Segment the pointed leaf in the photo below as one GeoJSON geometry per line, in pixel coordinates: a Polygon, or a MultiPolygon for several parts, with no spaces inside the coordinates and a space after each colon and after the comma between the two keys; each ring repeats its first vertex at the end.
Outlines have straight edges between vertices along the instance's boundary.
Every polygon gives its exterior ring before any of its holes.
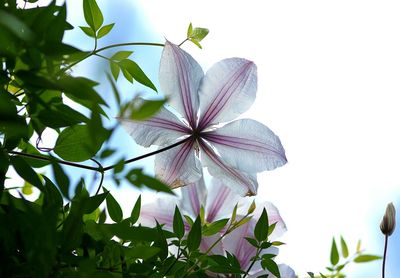
{"type": "Polygon", "coordinates": [[[342,256],[345,258],[347,258],[349,254],[348,248],[346,243],[343,237],[341,235],[340,241],[341,239],[341,246],[342,256]]]}
{"type": "Polygon", "coordinates": [[[126,59],[134,52],[132,51],[119,51],[115,53],[110,59],[118,62],[122,60],[126,59]]]}
{"type": "Polygon", "coordinates": [[[261,267],[262,265],[263,269],[266,269],[278,278],[282,277],[280,275],[280,274],[278,265],[276,264],[274,260],[270,259],[263,259],[261,262],[261,267]]]}
{"type": "Polygon", "coordinates": [[[330,261],[332,265],[336,265],[339,261],[339,255],[336,243],[334,238],[333,237],[332,244],[330,257],[330,261]]]}
{"type": "Polygon", "coordinates": [[[254,235],[257,240],[260,241],[266,240],[268,236],[268,232],[269,228],[268,223],[268,217],[265,207],[260,217],[255,226],[254,231],[254,235]]]}
{"type": "Polygon", "coordinates": [[[175,209],[173,221],[173,230],[179,240],[180,239],[184,236],[185,229],[184,231],[184,224],[181,213],[180,212],[178,206],[176,206],[175,209]]]}
{"type": "Polygon", "coordinates": [[[63,195],[68,199],[69,199],[69,188],[70,182],[69,178],[65,173],[62,168],[58,163],[53,163],[52,166],[53,170],[53,174],[55,178],[57,184],[63,195]]]}
{"type": "Polygon", "coordinates": [[[97,38],[99,39],[106,35],[111,31],[114,26],[115,23],[110,23],[112,24],[105,25],[102,27],[100,29],[97,34],[97,38]]]}
{"type": "Polygon", "coordinates": [[[10,156],[10,160],[16,172],[27,182],[28,182],[42,191],[44,190],[43,184],[38,175],[24,159],[20,157],[16,156],[10,156]]]}
{"type": "Polygon", "coordinates": [[[229,218],[225,218],[227,219],[222,219],[214,222],[206,226],[203,231],[203,235],[206,236],[210,236],[215,234],[221,231],[225,226],[229,220],[229,218]]]}
{"type": "Polygon", "coordinates": [[[95,33],[92,28],[84,26],[79,26],[79,27],[84,33],[90,37],[94,37],[93,38],[95,37],[95,33]]]}
{"type": "Polygon", "coordinates": [[[380,260],[382,257],[374,255],[364,254],[365,255],[360,255],[355,258],[353,262],[360,263],[368,262],[376,260],[380,260]]]}
{"type": "Polygon", "coordinates": [[[187,242],[187,246],[190,252],[191,252],[198,249],[200,245],[201,239],[201,235],[202,231],[201,226],[201,221],[200,216],[198,216],[195,221],[191,228],[191,229],[188,235],[187,242]]]}
{"type": "Polygon", "coordinates": [[[106,198],[107,209],[110,217],[113,221],[118,223],[119,222],[122,220],[123,216],[122,210],[120,206],[113,196],[109,193],[106,198]]]}
{"type": "Polygon", "coordinates": [[[130,220],[131,224],[135,224],[138,219],[140,215],[141,205],[141,196],[140,194],[133,208],[131,213],[130,220]]]}
{"type": "Polygon", "coordinates": [[[121,61],[120,60],[119,64],[122,68],[126,70],[130,75],[132,77],[138,82],[152,89],[157,92],[157,90],[155,86],[142,70],[139,66],[138,64],[133,61],[128,59],[125,59],[121,61]]]}
{"type": "Polygon", "coordinates": [[[96,31],[102,26],[103,22],[103,17],[102,13],[95,0],[83,0],[83,5],[84,17],[89,26],[95,31],[96,31]]]}

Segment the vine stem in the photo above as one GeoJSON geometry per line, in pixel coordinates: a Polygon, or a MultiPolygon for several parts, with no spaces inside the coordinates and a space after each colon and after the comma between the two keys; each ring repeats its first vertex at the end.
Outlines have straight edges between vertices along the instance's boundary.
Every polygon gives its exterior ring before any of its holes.
{"type": "Polygon", "coordinates": [[[151,46],[164,47],[164,44],[160,43],[140,42],[122,43],[109,45],[101,48],[97,49],[97,41],[94,43],[96,43],[95,48],[87,55],[81,59],[77,61],[62,69],[61,73],[65,72],[70,69],[74,66],[92,56],[97,54],[102,51],[112,48],[124,46],[151,46]]]}
{"type": "Polygon", "coordinates": [[[385,271],[386,257],[387,253],[388,239],[389,236],[386,233],[385,237],[384,250],[383,258],[382,267],[382,278],[385,278],[385,271]]]}
{"type": "MultiPolygon", "coordinates": [[[[90,170],[95,171],[102,173],[112,169],[119,164],[114,164],[106,167],[102,167],[100,163],[96,162],[99,166],[98,167],[90,166],[78,163],[66,161],[47,156],[32,154],[22,152],[14,151],[8,151],[9,154],[21,156],[34,159],[47,161],[54,162],[62,164],[73,167],[90,170]]],[[[184,143],[193,137],[189,136],[173,144],[149,153],[129,159],[124,161],[124,164],[128,164],[137,161],[151,156],[173,148],[184,143]]]]}
{"type": "Polygon", "coordinates": [[[242,277],[244,278],[249,275],[249,273],[254,264],[255,264],[256,260],[260,254],[261,253],[261,249],[262,248],[258,247],[257,248],[256,254],[252,260],[251,264],[249,266],[246,271],[245,275],[242,277]]]}

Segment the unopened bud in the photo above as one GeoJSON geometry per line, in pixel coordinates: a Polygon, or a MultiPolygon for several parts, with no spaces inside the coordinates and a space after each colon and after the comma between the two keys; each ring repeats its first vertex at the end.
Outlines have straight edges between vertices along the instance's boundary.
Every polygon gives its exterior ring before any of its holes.
{"type": "Polygon", "coordinates": [[[386,211],[381,222],[380,227],[381,230],[384,235],[390,236],[393,232],[395,228],[395,208],[392,202],[387,205],[386,211]]]}

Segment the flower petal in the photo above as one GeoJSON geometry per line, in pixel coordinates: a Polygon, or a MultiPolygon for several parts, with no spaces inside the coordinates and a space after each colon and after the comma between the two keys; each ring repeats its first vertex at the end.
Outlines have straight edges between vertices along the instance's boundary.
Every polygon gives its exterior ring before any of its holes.
{"type": "Polygon", "coordinates": [[[215,147],[225,162],[234,168],[251,173],[274,169],[283,165],[287,162],[284,150],[280,141],[279,137],[274,134],[268,127],[256,121],[249,119],[241,119],[227,124],[226,125],[211,132],[203,133],[203,137],[215,147]]]}
{"type": "Polygon", "coordinates": [[[145,226],[156,226],[156,219],[160,224],[164,224],[168,230],[172,230],[173,223],[173,219],[175,207],[178,202],[178,199],[174,197],[165,197],[161,198],[157,198],[154,202],[147,204],[142,205],[140,213],[139,223],[145,226]]]}
{"type": "Polygon", "coordinates": [[[148,147],[152,145],[162,145],[167,144],[172,142],[176,139],[189,133],[190,129],[186,126],[172,113],[165,108],[161,108],[157,114],[151,118],[144,121],[135,121],[128,118],[117,118],[118,120],[129,134],[132,136],[136,143],[145,147],[148,147]]]}
{"type": "Polygon", "coordinates": [[[193,183],[181,188],[182,198],[181,197],[180,207],[191,217],[195,218],[199,215],[201,206],[205,206],[206,202],[207,194],[203,176],[197,182],[193,183]]]}
{"type": "Polygon", "coordinates": [[[212,178],[208,196],[207,195],[206,216],[207,222],[210,222],[221,219],[225,217],[229,217],[232,212],[234,207],[239,201],[241,199],[240,196],[233,191],[223,183],[220,179],[212,178]]]}
{"type": "MultiPolygon", "coordinates": [[[[279,271],[280,273],[280,277],[285,278],[295,278],[296,276],[294,270],[285,264],[278,264],[279,271]]],[[[276,276],[275,276],[268,271],[264,270],[261,270],[247,277],[252,278],[254,278],[267,275],[272,278],[276,278],[276,276]]]]}
{"type": "Polygon", "coordinates": [[[257,191],[258,186],[255,174],[249,174],[241,172],[238,170],[227,165],[204,140],[200,139],[199,144],[202,150],[202,161],[207,168],[210,174],[215,177],[219,179],[237,193],[243,196],[248,195],[255,195],[257,191]]]}
{"type": "Polygon", "coordinates": [[[168,98],[171,105],[187,119],[190,125],[194,128],[197,118],[196,119],[199,105],[198,94],[198,90],[200,82],[204,75],[203,71],[197,62],[187,53],[177,46],[167,41],[164,48],[161,59],[160,64],[159,78],[161,89],[168,98]]]}
{"type": "Polygon", "coordinates": [[[167,184],[172,188],[176,188],[182,186],[195,182],[201,178],[202,174],[201,169],[201,165],[199,161],[195,156],[193,145],[194,145],[194,140],[189,140],[185,142],[185,143],[156,155],[155,160],[155,171],[157,178],[158,178],[167,184]]]}
{"type": "MultiPolygon", "coordinates": [[[[200,251],[203,252],[205,252],[222,236],[218,233],[211,236],[203,236],[200,245],[200,251]]],[[[223,246],[221,241],[220,241],[211,249],[209,254],[218,255],[224,255],[224,251],[223,246]]]]}
{"type": "Polygon", "coordinates": [[[209,126],[209,125],[232,120],[249,108],[254,101],[256,93],[257,85],[256,67],[254,63],[245,59],[237,58],[229,58],[221,61],[215,64],[206,74],[201,84],[199,93],[200,103],[200,121],[199,126],[201,130],[209,126]]]}

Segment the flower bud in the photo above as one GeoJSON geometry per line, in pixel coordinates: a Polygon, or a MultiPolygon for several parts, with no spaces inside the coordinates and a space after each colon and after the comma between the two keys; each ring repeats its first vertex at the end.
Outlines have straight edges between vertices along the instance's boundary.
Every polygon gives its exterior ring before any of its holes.
{"type": "Polygon", "coordinates": [[[386,211],[381,222],[380,227],[381,230],[384,235],[389,236],[392,234],[395,228],[395,208],[392,202],[387,205],[386,211]]]}
{"type": "Polygon", "coordinates": [[[253,200],[253,201],[248,209],[248,212],[246,213],[250,214],[253,213],[256,208],[255,200],[253,200]]]}

